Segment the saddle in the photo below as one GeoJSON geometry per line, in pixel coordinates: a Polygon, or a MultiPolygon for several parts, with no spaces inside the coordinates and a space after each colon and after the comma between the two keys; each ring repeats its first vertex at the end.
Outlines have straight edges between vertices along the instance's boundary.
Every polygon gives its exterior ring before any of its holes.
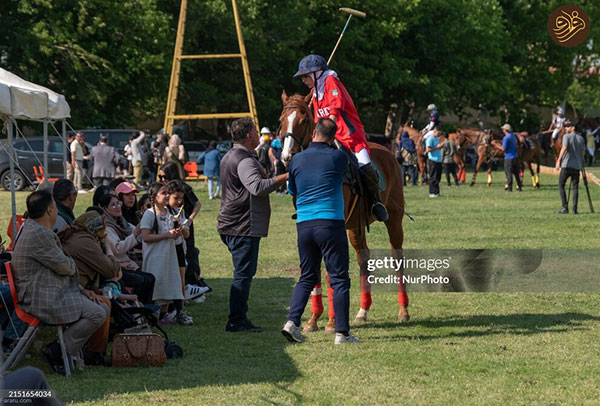
{"type": "Polygon", "coordinates": [[[347,184],[351,188],[352,193],[357,194],[360,196],[364,196],[364,187],[362,184],[359,167],[358,160],[352,151],[350,150],[337,140],[335,140],[334,145],[337,149],[345,153],[347,157],[348,161],[348,166],[344,178],[344,184],[347,184]]]}

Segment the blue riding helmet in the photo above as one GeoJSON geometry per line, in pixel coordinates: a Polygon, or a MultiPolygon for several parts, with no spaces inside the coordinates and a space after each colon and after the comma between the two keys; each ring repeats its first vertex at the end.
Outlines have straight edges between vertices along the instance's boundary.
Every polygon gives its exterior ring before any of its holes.
{"type": "Polygon", "coordinates": [[[299,64],[298,70],[293,77],[301,76],[321,70],[327,70],[328,66],[326,60],[322,56],[314,54],[310,54],[302,59],[299,64]]]}

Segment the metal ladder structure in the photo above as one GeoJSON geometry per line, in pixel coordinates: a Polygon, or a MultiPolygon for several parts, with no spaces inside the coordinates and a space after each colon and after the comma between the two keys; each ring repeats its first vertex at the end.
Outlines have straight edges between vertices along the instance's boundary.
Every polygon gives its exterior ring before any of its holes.
{"type": "Polygon", "coordinates": [[[258,121],[247,56],[240,24],[236,0],[231,0],[239,49],[239,53],[231,54],[216,54],[182,55],[188,2],[188,0],[182,0],[179,16],[177,34],[172,65],[167,104],[164,125],[164,130],[165,134],[172,135],[173,124],[175,120],[195,119],[223,119],[249,117],[253,119],[256,128],[260,128],[258,121]],[[217,113],[195,114],[187,114],[179,115],[175,114],[180,76],[181,61],[192,59],[223,59],[226,58],[241,58],[244,79],[249,109],[249,112],[217,113]]]}

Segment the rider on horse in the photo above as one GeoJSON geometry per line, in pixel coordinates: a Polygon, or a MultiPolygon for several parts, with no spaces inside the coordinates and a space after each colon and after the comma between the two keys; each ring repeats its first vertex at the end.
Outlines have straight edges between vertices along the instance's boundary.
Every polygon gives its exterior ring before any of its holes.
{"type": "Polygon", "coordinates": [[[340,143],[353,152],[357,159],[362,179],[369,194],[368,199],[371,205],[371,211],[375,219],[379,221],[387,221],[388,217],[387,209],[381,202],[379,186],[379,174],[371,162],[370,151],[362,124],[351,97],[335,72],[329,68],[326,61],[322,56],[312,54],[307,56],[300,61],[298,70],[293,77],[301,77],[304,84],[308,87],[313,89],[313,109],[315,122],[322,118],[329,118],[336,122],[338,128],[335,137],[340,143]]]}
{"type": "Polygon", "coordinates": [[[436,127],[440,127],[441,125],[439,114],[435,105],[436,104],[429,104],[427,108],[428,111],[430,115],[430,120],[427,126],[422,129],[421,132],[423,134],[427,134],[432,131],[436,127]]]}
{"type": "Polygon", "coordinates": [[[554,145],[555,141],[563,127],[565,120],[564,112],[563,108],[559,107],[557,110],[557,115],[553,120],[550,126],[549,131],[552,130],[551,147],[551,149],[554,145]]]}

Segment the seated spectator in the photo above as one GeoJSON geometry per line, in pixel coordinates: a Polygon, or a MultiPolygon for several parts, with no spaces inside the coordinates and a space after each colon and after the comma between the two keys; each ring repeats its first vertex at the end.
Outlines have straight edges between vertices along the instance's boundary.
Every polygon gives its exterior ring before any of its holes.
{"type": "Polygon", "coordinates": [[[136,227],[127,222],[122,215],[122,204],[115,195],[103,195],[99,202],[99,206],[103,209],[106,225],[106,243],[107,249],[115,258],[120,265],[123,273],[122,280],[127,287],[131,287],[142,303],[147,304],[151,303],[155,280],[154,276],[149,273],[140,271],[138,263],[131,259],[128,253],[141,242],[141,231],[139,225],[136,227]]]}
{"type": "Polygon", "coordinates": [[[54,185],[52,194],[57,206],[58,212],[56,223],[53,225],[52,230],[57,233],[63,230],[68,226],[72,224],[75,218],[73,211],[77,198],[78,193],[73,182],[67,179],[59,179],[54,185]]]}
{"type": "Polygon", "coordinates": [[[135,226],[139,223],[140,219],[138,211],[138,207],[136,195],[138,191],[131,183],[127,182],[122,182],[115,188],[115,192],[120,200],[123,204],[122,210],[122,214],[126,221],[135,226]]]}
{"type": "Polygon", "coordinates": [[[99,201],[100,197],[106,194],[115,194],[114,190],[115,189],[110,186],[103,185],[98,187],[97,187],[94,193],[93,198],[93,206],[99,206],[99,201]]]}
{"type": "MultiPolygon", "coordinates": [[[[31,193],[27,198],[26,202],[29,218],[24,224],[14,250],[12,263],[19,305],[42,322],[50,325],[61,324],[69,325],[64,334],[67,354],[76,355],[95,332],[103,325],[110,314],[109,308],[102,300],[100,296],[90,290],[80,288],[78,271],[72,258],[65,255],[58,236],[51,231],[58,214],[57,206],[50,193],[42,190],[31,193]]],[[[54,371],[64,374],[60,346],[56,341],[47,345],[42,352],[46,360],[54,371]]],[[[88,350],[93,351],[94,347],[92,341],[88,346],[88,350]]]]}
{"type": "MultiPolygon", "coordinates": [[[[100,295],[100,281],[120,276],[120,265],[112,256],[107,255],[104,241],[105,233],[104,221],[101,215],[94,210],[89,210],[74,221],[72,225],[59,234],[64,252],[74,260],[79,272],[79,283],[82,287],[100,295]]],[[[103,326],[91,338],[84,353],[86,364],[103,365],[108,339],[110,321],[108,317],[103,326]]],[[[106,304],[110,309],[110,300],[105,297],[101,297],[106,304]]]]}

